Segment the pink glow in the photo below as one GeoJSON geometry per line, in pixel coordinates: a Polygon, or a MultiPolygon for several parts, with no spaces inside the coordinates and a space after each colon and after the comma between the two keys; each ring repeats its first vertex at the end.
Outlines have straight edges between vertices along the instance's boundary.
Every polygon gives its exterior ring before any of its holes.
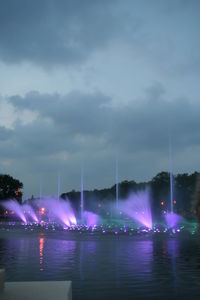
{"type": "Polygon", "coordinates": [[[173,213],[167,213],[165,216],[165,217],[167,224],[168,228],[172,228],[176,227],[176,226],[180,220],[180,216],[172,212],[173,213]]]}
{"type": "Polygon", "coordinates": [[[4,202],[3,205],[4,208],[10,211],[13,211],[21,221],[23,221],[26,225],[27,221],[23,211],[23,208],[17,201],[11,200],[4,202]]]}
{"type": "Polygon", "coordinates": [[[99,220],[99,216],[96,214],[92,212],[86,211],[84,211],[84,218],[85,224],[89,227],[93,226],[98,224],[99,220]]]}
{"type": "Polygon", "coordinates": [[[59,223],[61,222],[63,224],[67,226],[74,225],[78,224],[77,223],[75,215],[71,207],[70,203],[66,200],[65,201],[60,199],[47,197],[49,198],[47,198],[39,201],[40,210],[42,208],[46,209],[45,210],[47,215],[50,219],[55,221],[59,223]]]}
{"type": "Polygon", "coordinates": [[[39,222],[39,221],[33,209],[30,205],[26,204],[23,205],[23,210],[26,215],[27,218],[32,220],[37,223],[39,222]]]}
{"type": "Polygon", "coordinates": [[[121,201],[119,206],[120,210],[124,212],[127,215],[139,223],[148,228],[152,229],[152,217],[150,203],[150,199],[149,192],[150,191],[146,190],[144,191],[140,191],[137,193],[132,193],[126,201],[121,201]]]}

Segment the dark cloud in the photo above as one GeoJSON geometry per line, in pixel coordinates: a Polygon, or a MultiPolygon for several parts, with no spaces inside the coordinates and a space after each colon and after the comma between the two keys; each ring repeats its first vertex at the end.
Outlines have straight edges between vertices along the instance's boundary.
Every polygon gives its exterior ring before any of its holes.
{"type": "Polygon", "coordinates": [[[21,0],[17,1],[7,0],[0,0],[0,34],[1,38],[0,49],[0,57],[4,62],[17,63],[24,61],[30,61],[42,65],[51,65],[62,64],[66,65],[77,64],[84,60],[96,49],[101,48],[113,38],[117,36],[124,31],[124,15],[118,13],[117,6],[118,1],[110,0],[91,0],[58,0],[21,0]]]}
{"type": "Polygon", "coordinates": [[[146,91],[146,95],[144,99],[134,100],[127,105],[122,105],[113,107],[111,99],[100,93],[88,94],[82,94],[78,92],[74,92],[64,96],[56,94],[52,95],[46,95],[34,92],[27,94],[24,98],[19,96],[11,97],[9,100],[15,107],[19,111],[26,109],[35,111],[39,114],[37,120],[25,126],[19,123],[15,126],[20,143],[24,148],[28,147],[28,153],[35,149],[41,154],[42,149],[48,153],[66,149],[77,152],[83,148],[90,152],[90,148],[93,144],[97,143],[96,139],[102,140],[105,147],[117,148],[126,152],[139,151],[146,148],[157,151],[166,148],[168,144],[169,136],[175,139],[177,147],[199,144],[199,129],[200,123],[198,115],[199,107],[198,103],[191,104],[188,100],[183,98],[177,99],[167,99],[164,88],[159,84],[156,84],[146,91]]]}
{"type": "Polygon", "coordinates": [[[171,136],[176,163],[186,169],[196,168],[200,149],[199,118],[200,105],[197,101],[199,93],[198,78],[200,62],[199,23],[199,1],[172,0],[166,1],[122,0],[0,0],[0,61],[3,67],[2,75],[4,79],[2,86],[7,97],[1,107],[6,110],[2,121],[10,125],[14,117],[13,129],[0,128],[0,166],[2,170],[22,178],[30,191],[35,185],[34,178],[39,173],[44,173],[50,189],[56,172],[59,170],[67,175],[70,187],[76,187],[75,183],[79,173],[82,159],[86,162],[89,182],[95,187],[100,181],[102,186],[107,186],[113,183],[115,177],[113,173],[116,150],[119,156],[121,174],[126,179],[134,175],[142,180],[147,176],[151,176],[165,167],[168,159],[168,143],[171,136]],[[52,68],[52,72],[43,72],[38,66],[48,71],[52,68]],[[34,117],[24,121],[34,111],[34,117]],[[22,94],[33,89],[38,91],[22,94]],[[18,65],[24,62],[29,62],[24,65],[18,65]],[[150,86],[146,91],[144,86],[150,86]],[[88,63],[81,67],[86,60],[88,63]]]}
{"type": "MultiPolygon", "coordinates": [[[[54,124],[55,128],[58,126],[63,128],[67,134],[76,134],[93,135],[101,133],[104,128],[104,124],[108,124],[110,115],[109,111],[111,110],[107,107],[110,103],[111,99],[100,93],[90,94],[82,94],[79,92],[72,92],[65,96],[57,94],[49,95],[51,94],[41,94],[37,92],[32,92],[27,94],[24,98],[19,96],[10,97],[10,102],[16,107],[21,110],[26,109],[32,110],[40,113],[40,119],[42,122],[42,118],[50,118],[54,124]]],[[[46,126],[53,126],[49,122],[46,126]]]]}
{"type": "Polygon", "coordinates": [[[125,179],[129,178],[142,179],[153,176],[157,172],[162,169],[168,159],[169,135],[172,135],[173,152],[176,158],[176,164],[184,170],[184,165],[191,163],[190,169],[196,168],[192,157],[196,157],[200,147],[200,136],[199,132],[200,122],[199,116],[200,104],[190,102],[186,99],[168,99],[163,86],[158,83],[147,90],[144,98],[132,100],[128,105],[123,104],[112,106],[112,99],[100,93],[81,94],[80,92],[73,92],[63,96],[56,94],[43,94],[36,92],[27,93],[24,97],[16,96],[7,99],[15,108],[17,116],[25,110],[37,112],[37,119],[27,124],[22,123],[20,119],[15,122],[13,131],[1,128],[0,135],[7,139],[5,143],[1,143],[0,152],[1,161],[11,161],[11,165],[6,167],[6,171],[12,173],[17,171],[25,183],[27,189],[37,188],[32,182],[37,174],[44,173],[50,190],[55,183],[57,171],[61,171],[68,180],[68,188],[77,187],[77,179],[79,183],[79,176],[81,161],[85,161],[87,176],[88,188],[99,186],[108,186],[114,182],[114,166],[115,154],[117,149],[120,165],[120,171],[125,179]],[[182,155],[183,151],[189,150],[193,149],[191,155],[185,160],[182,155]]]}

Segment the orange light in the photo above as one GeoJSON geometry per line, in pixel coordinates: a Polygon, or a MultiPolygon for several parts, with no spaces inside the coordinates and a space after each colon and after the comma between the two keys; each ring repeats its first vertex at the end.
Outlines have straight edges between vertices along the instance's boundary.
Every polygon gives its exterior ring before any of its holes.
{"type": "Polygon", "coordinates": [[[40,210],[40,214],[43,215],[45,214],[45,208],[41,208],[40,210]]]}
{"type": "Polygon", "coordinates": [[[161,206],[164,206],[164,201],[161,201],[160,205],[161,203],[161,206]]]}
{"type": "Polygon", "coordinates": [[[44,238],[40,238],[40,263],[41,267],[40,271],[43,271],[42,264],[43,266],[43,254],[44,242],[44,238]]]}
{"type": "Polygon", "coordinates": [[[175,198],[173,202],[174,204],[175,205],[176,205],[176,201],[175,198]]]}
{"type": "Polygon", "coordinates": [[[18,188],[15,193],[17,197],[19,195],[20,189],[21,188],[18,188]]]}

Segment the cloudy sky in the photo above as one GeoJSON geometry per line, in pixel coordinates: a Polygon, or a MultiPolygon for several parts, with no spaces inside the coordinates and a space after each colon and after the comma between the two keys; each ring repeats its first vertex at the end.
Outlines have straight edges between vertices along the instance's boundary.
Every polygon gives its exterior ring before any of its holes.
{"type": "Polygon", "coordinates": [[[85,188],[89,189],[107,187],[115,183],[115,159],[117,154],[119,162],[119,180],[132,179],[138,181],[149,180],[160,171],[169,169],[169,136],[172,142],[174,173],[183,172],[192,172],[200,169],[200,81],[200,1],[196,0],[39,0],[0,0],[0,173],[7,173],[20,179],[24,184],[24,196],[39,195],[40,177],[43,183],[43,193],[52,195],[57,193],[57,175],[61,174],[61,191],[68,191],[72,189],[79,189],[81,164],[84,163],[85,179],[85,188]]]}

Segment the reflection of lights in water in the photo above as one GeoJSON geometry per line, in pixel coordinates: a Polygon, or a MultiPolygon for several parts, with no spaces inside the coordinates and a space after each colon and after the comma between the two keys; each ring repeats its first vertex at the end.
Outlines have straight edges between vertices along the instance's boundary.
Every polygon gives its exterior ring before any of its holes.
{"type": "Polygon", "coordinates": [[[44,238],[40,238],[40,243],[39,248],[40,246],[40,271],[43,271],[42,264],[43,266],[43,254],[44,242],[44,238]]]}

